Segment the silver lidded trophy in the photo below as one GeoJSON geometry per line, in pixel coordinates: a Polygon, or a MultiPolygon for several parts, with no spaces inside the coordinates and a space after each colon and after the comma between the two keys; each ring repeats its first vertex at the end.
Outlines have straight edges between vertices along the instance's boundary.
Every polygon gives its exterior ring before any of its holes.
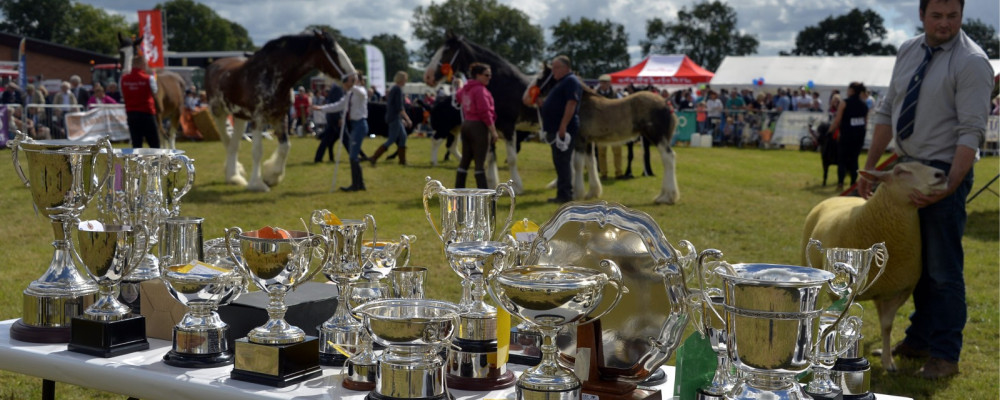
{"type": "Polygon", "coordinates": [[[317,328],[319,335],[319,355],[321,365],[342,366],[349,356],[357,351],[360,336],[364,328],[350,313],[346,296],[350,290],[350,285],[361,277],[365,260],[362,253],[362,244],[365,231],[370,226],[372,230],[373,241],[376,241],[376,222],[372,215],[366,214],[363,219],[357,220],[352,219],[336,220],[329,211],[324,209],[312,212],[311,222],[320,226],[323,235],[335,243],[328,261],[322,267],[323,274],[337,286],[336,307],[332,316],[317,328]]]}
{"type": "Polygon", "coordinates": [[[452,242],[497,240],[499,234],[506,234],[513,223],[512,219],[515,207],[515,196],[511,181],[499,184],[496,189],[472,189],[468,188],[452,189],[447,189],[438,181],[427,177],[423,197],[423,202],[426,218],[436,233],[445,245],[452,242]],[[496,203],[498,198],[505,193],[510,197],[511,202],[506,220],[501,230],[496,230],[496,203]],[[440,199],[440,226],[436,224],[431,212],[430,199],[436,196],[440,199]]]}
{"type": "Polygon", "coordinates": [[[170,295],[179,302],[187,307],[187,312],[172,330],[172,348],[163,358],[166,364],[177,367],[190,368],[209,368],[233,364],[233,351],[229,346],[229,328],[216,312],[220,306],[226,305],[238,298],[245,290],[246,281],[232,262],[215,257],[206,260],[202,237],[201,225],[204,219],[197,217],[172,217],[165,220],[160,239],[160,275],[170,295]]]}
{"type": "Polygon", "coordinates": [[[485,302],[486,288],[485,275],[494,270],[504,270],[513,266],[517,257],[517,244],[513,237],[507,235],[504,242],[488,241],[453,242],[446,246],[445,253],[451,267],[462,279],[463,295],[459,305],[461,309],[457,336],[453,343],[456,347],[449,353],[448,368],[448,384],[450,388],[466,390],[491,390],[512,386],[515,381],[514,375],[498,357],[498,340],[497,336],[498,316],[496,308],[485,302]]]}
{"type": "Polygon", "coordinates": [[[489,292],[495,301],[509,312],[536,326],[543,336],[542,357],[540,364],[525,371],[517,380],[516,395],[518,399],[538,399],[561,400],[579,399],[581,395],[581,382],[571,369],[561,366],[557,359],[559,350],[556,344],[556,336],[560,328],[565,325],[593,322],[615,307],[625,292],[620,269],[611,260],[604,260],[600,263],[607,274],[594,269],[570,266],[532,265],[491,271],[487,280],[489,292]],[[591,316],[601,302],[606,284],[617,288],[617,296],[610,306],[597,315],[591,316]]]}
{"type": "Polygon", "coordinates": [[[135,228],[125,225],[106,225],[96,221],[83,221],[77,227],[77,243],[72,252],[87,273],[99,285],[99,298],[85,310],[83,316],[73,318],[71,328],[71,339],[68,345],[68,350],[100,357],[112,357],[150,348],[146,336],[145,317],[133,314],[130,308],[118,301],[119,285],[124,275],[137,266],[146,250],[148,231],[144,228],[135,228]]]}
{"type": "Polygon", "coordinates": [[[440,354],[448,348],[454,332],[457,328],[459,307],[453,303],[424,299],[388,299],[374,301],[360,306],[353,311],[362,316],[365,326],[375,342],[387,348],[379,355],[375,389],[367,397],[371,400],[417,399],[426,400],[444,400],[450,398],[445,377],[445,361],[440,354]]]}
{"type": "Polygon", "coordinates": [[[11,326],[11,337],[16,340],[40,343],[64,343],[70,341],[70,320],[82,314],[85,304],[93,300],[98,287],[93,281],[82,276],[74,262],[68,235],[84,208],[105,183],[111,167],[111,143],[106,137],[96,141],[48,140],[37,141],[27,137],[23,132],[18,132],[14,140],[9,143],[16,174],[30,190],[35,210],[50,219],[55,236],[53,257],[46,271],[41,277],[30,283],[23,293],[23,317],[11,326]],[[27,176],[21,165],[27,165],[27,176]]]}
{"type": "Polygon", "coordinates": [[[322,373],[319,363],[319,346],[317,337],[306,336],[303,330],[286,322],[284,318],[287,307],[283,301],[286,293],[312,278],[329,259],[331,243],[326,237],[302,231],[285,231],[288,237],[273,238],[260,235],[260,231],[243,232],[240,228],[226,229],[226,241],[229,254],[245,277],[271,298],[267,308],[269,320],[263,325],[251,330],[246,338],[238,339],[235,344],[235,365],[230,377],[234,379],[278,387],[283,387],[318,376],[322,373]]]}

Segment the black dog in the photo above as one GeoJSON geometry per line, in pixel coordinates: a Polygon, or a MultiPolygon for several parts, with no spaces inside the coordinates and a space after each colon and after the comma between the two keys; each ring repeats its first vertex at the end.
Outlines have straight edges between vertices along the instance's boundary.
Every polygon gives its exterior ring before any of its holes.
{"type": "Polygon", "coordinates": [[[810,134],[814,139],[821,154],[823,170],[823,177],[822,186],[826,186],[828,174],[828,168],[832,165],[837,165],[837,143],[833,136],[833,132],[829,132],[830,124],[827,122],[823,122],[814,128],[810,124],[810,134]]]}

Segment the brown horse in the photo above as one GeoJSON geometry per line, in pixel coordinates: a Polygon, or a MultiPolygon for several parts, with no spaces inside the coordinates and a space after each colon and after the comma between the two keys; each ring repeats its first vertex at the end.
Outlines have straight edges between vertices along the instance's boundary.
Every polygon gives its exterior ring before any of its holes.
{"type": "MultiPolygon", "coordinates": [[[[673,204],[677,202],[680,196],[675,175],[676,155],[670,144],[678,124],[678,119],[662,96],[646,91],[638,92],[621,99],[607,99],[585,85],[582,85],[584,89],[579,109],[580,127],[580,135],[583,140],[575,140],[573,189],[575,199],[601,197],[602,188],[593,157],[588,150],[591,143],[606,145],[620,145],[641,135],[644,139],[658,147],[664,169],[661,193],[654,199],[656,203],[673,204]],[[583,171],[585,166],[588,170],[590,191],[584,196],[583,189],[583,171]]],[[[545,96],[555,85],[555,80],[551,78],[551,68],[545,64],[532,85],[539,87],[541,95],[545,96]]]]}
{"type": "Polygon", "coordinates": [[[212,63],[206,71],[205,84],[212,113],[227,149],[225,175],[227,182],[246,186],[250,191],[268,191],[270,186],[277,185],[283,179],[286,160],[290,147],[286,130],[286,122],[291,104],[291,89],[296,82],[312,70],[317,69],[334,78],[338,78],[355,73],[355,68],[344,51],[329,32],[314,31],[297,35],[284,36],[270,41],[248,58],[240,57],[223,58],[212,63]],[[249,184],[241,174],[237,157],[242,135],[249,121],[253,121],[253,166],[249,184]],[[280,144],[271,157],[261,166],[263,129],[266,123],[272,128],[280,144]],[[232,138],[226,130],[228,114],[234,118],[232,138]]]}
{"type": "MultiPolygon", "coordinates": [[[[163,69],[152,70],[157,80],[156,106],[157,126],[161,139],[167,148],[174,149],[176,135],[180,128],[180,117],[183,112],[186,82],[179,74],[163,69]],[[165,130],[163,126],[164,121],[169,121],[169,129],[165,130]]],[[[120,46],[119,53],[123,74],[131,71],[132,56],[137,53],[136,49],[142,42],[142,35],[134,41],[118,33],[118,37],[120,46]]]]}

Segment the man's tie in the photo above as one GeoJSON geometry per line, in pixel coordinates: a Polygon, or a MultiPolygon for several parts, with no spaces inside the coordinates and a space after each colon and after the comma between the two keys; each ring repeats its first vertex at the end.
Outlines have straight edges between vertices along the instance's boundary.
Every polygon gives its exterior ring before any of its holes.
{"type": "Polygon", "coordinates": [[[901,140],[908,138],[913,132],[918,99],[919,99],[921,85],[925,74],[926,68],[935,52],[942,49],[940,47],[930,48],[925,44],[921,45],[925,52],[925,57],[914,73],[913,77],[909,82],[899,118],[897,119],[896,130],[901,140]]]}

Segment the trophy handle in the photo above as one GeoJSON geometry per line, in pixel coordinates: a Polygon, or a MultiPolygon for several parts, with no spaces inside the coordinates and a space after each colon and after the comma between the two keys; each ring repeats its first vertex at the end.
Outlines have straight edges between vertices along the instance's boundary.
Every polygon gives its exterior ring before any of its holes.
{"type": "Polygon", "coordinates": [[[513,225],[513,220],[516,202],[516,196],[513,187],[513,181],[509,180],[506,182],[502,183],[497,186],[494,201],[495,202],[505,191],[510,198],[510,204],[508,214],[502,229],[496,231],[496,240],[499,240],[502,236],[508,232],[513,225]]]}
{"type": "MultiPolygon", "coordinates": [[[[322,243],[316,243],[318,248],[324,249],[324,255],[322,258],[321,262],[310,268],[312,261],[312,251],[310,251],[310,256],[306,266],[307,270],[305,275],[297,282],[293,284],[292,289],[305,282],[311,281],[316,274],[325,266],[330,259],[337,242],[334,234],[329,238],[324,235],[318,234],[311,234],[311,238],[306,240],[309,241],[314,240],[322,243]]],[[[303,246],[306,241],[303,241],[303,246]]]]}
{"type": "Polygon", "coordinates": [[[507,299],[502,288],[496,286],[495,279],[500,273],[507,269],[506,265],[499,268],[495,268],[488,272],[485,284],[487,290],[490,296],[496,303],[498,305],[507,311],[510,315],[518,315],[517,311],[518,307],[507,299]]]}
{"type": "Polygon", "coordinates": [[[818,360],[819,351],[821,351],[820,344],[824,342],[829,334],[834,334],[838,336],[839,340],[834,341],[833,355],[838,358],[855,346],[856,343],[862,338],[861,331],[863,322],[862,317],[863,311],[860,306],[853,307],[858,304],[852,304],[846,307],[838,318],[835,323],[826,328],[815,345],[813,356],[818,360]],[[845,336],[845,331],[849,333],[845,336]]]}
{"type": "Polygon", "coordinates": [[[445,239],[440,229],[435,223],[430,210],[429,201],[431,198],[443,191],[446,190],[443,186],[440,181],[435,180],[428,176],[426,179],[426,183],[423,194],[423,204],[426,217],[428,221],[431,225],[434,232],[444,243],[445,239]]]}
{"type": "Polygon", "coordinates": [[[170,194],[171,198],[171,204],[176,204],[192,189],[195,179],[196,172],[194,166],[194,159],[190,158],[185,155],[177,155],[176,158],[170,160],[171,169],[175,169],[180,170],[182,166],[187,171],[187,180],[181,189],[175,189],[173,193],[170,194]]]}
{"type": "Polygon", "coordinates": [[[839,279],[834,279],[827,282],[828,287],[839,297],[844,297],[843,293],[848,293],[848,306],[853,302],[853,298],[857,295],[858,291],[848,291],[855,286],[857,279],[859,279],[857,270],[849,264],[841,262],[837,262],[832,265],[832,272],[839,276],[844,275],[848,278],[846,283],[836,283],[839,279]]]}
{"type": "Polygon", "coordinates": [[[12,149],[12,159],[15,170],[18,176],[22,181],[26,187],[31,187],[30,182],[26,175],[24,173],[19,161],[19,151],[23,142],[29,142],[34,141],[23,132],[17,129],[16,137],[8,144],[8,147],[12,149]]]}
{"type": "Polygon", "coordinates": [[[700,292],[701,297],[700,301],[704,302],[708,310],[720,321],[727,330],[726,321],[712,305],[711,299],[709,295],[709,291],[718,288],[706,288],[705,269],[706,271],[706,260],[710,259],[714,262],[721,265],[734,275],[736,275],[727,262],[721,260],[724,256],[721,251],[714,249],[707,249],[698,254],[697,268],[700,292]]]}
{"type": "MultiPolygon", "coordinates": [[[[364,214],[363,220],[366,225],[371,227],[372,233],[372,249],[374,250],[377,242],[377,230],[375,218],[372,214],[364,214]]],[[[368,256],[365,261],[373,263],[375,258],[375,251],[369,252],[368,256]]],[[[360,243],[364,243],[363,236],[364,238],[364,232],[361,232],[360,243]]]]}
{"type": "Polygon", "coordinates": [[[306,230],[310,233],[314,231],[316,225],[322,226],[325,222],[325,216],[331,213],[325,209],[321,209],[319,210],[314,210],[310,216],[309,223],[306,230]]]}
{"type": "Polygon", "coordinates": [[[822,245],[820,241],[816,239],[810,238],[805,248],[805,258],[807,266],[811,268],[815,268],[811,262],[810,253],[810,248],[815,248],[815,251],[822,255],[823,251],[822,245]]]}
{"type": "Polygon", "coordinates": [[[96,282],[97,277],[93,276],[90,272],[81,256],[78,253],[77,249],[79,246],[77,243],[79,239],[79,225],[82,222],[78,216],[71,219],[62,221],[63,229],[66,239],[69,244],[69,252],[76,264],[76,268],[82,268],[86,275],[96,282]],[[76,231],[76,236],[72,233],[76,231]]]}
{"type": "Polygon", "coordinates": [[[243,233],[242,229],[238,227],[228,228],[224,229],[225,235],[225,241],[228,254],[236,266],[237,271],[244,277],[244,279],[253,282],[261,291],[268,292],[266,288],[255,280],[250,273],[248,267],[242,259],[242,258],[236,256],[236,253],[233,246],[233,240],[239,235],[243,233]]]}
{"type": "Polygon", "coordinates": [[[405,260],[403,260],[401,267],[405,267],[409,264],[411,253],[411,242],[416,241],[416,236],[412,235],[408,235],[402,234],[400,237],[399,248],[398,246],[397,253],[392,257],[394,258],[398,257],[399,254],[405,251],[405,260]]]}
{"type": "MultiPolygon", "coordinates": [[[[869,280],[864,288],[858,291],[859,293],[863,293],[869,289],[881,276],[887,263],[889,256],[884,241],[873,245],[869,250],[870,251],[874,252],[874,260],[877,271],[876,275],[873,279],[869,280]]],[[[859,279],[863,279],[866,277],[859,277],[859,279]]]]}
{"type": "Polygon", "coordinates": [[[600,263],[601,268],[608,271],[608,284],[614,286],[617,291],[616,297],[612,304],[596,316],[589,317],[586,321],[578,323],[578,325],[586,324],[594,321],[602,317],[614,309],[620,301],[623,295],[629,292],[628,288],[624,285],[623,278],[621,271],[617,264],[613,261],[609,259],[603,259],[600,263]]]}
{"type": "Polygon", "coordinates": [[[108,137],[105,137],[100,138],[97,144],[92,150],[91,171],[96,171],[98,156],[103,149],[107,155],[107,168],[104,173],[96,185],[92,186],[90,193],[84,194],[84,199],[83,204],[87,204],[95,194],[97,194],[106,183],[114,168],[114,150],[108,137]]]}
{"type": "MultiPolygon", "coordinates": [[[[150,233],[148,228],[144,225],[140,224],[141,225],[131,225],[132,229],[138,227],[141,233],[142,241],[143,245],[142,250],[137,252],[138,246],[133,246],[129,259],[129,263],[126,266],[126,270],[121,272],[124,277],[128,275],[139,266],[150,246],[150,233]]],[[[164,274],[163,267],[164,269],[163,263],[157,263],[162,277],[164,274]]],[[[139,236],[137,233],[133,239],[133,244],[139,240],[139,236]]]]}

